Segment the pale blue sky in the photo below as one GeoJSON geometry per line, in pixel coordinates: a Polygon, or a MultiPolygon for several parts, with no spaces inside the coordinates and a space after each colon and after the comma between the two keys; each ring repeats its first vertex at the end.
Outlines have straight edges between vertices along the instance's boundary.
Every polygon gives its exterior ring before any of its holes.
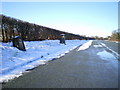
{"type": "Polygon", "coordinates": [[[81,35],[94,36],[99,35],[97,36],[102,36],[104,37],[110,35],[112,31],[118,28],[118,3],[116,2],[15,2],[3,2],[2,5],[2,13],[5,15],[9,16],[26,21],[31,22],[29,23],[34,23],[48,27],[57,29],[59,30],[68,32],[81,35]]]}

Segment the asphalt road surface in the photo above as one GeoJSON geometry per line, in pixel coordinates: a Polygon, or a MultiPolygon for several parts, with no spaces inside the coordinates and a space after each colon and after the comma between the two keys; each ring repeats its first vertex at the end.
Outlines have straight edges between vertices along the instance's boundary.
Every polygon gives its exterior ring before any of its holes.
{"type": "Polygon", "coordinates": [[[97,41],[95,40],[89,48],[85,50],[78,51],[79,47],[62,57],[58,59],[51,61],[47,64],[42,66],[40,66],[31,71],[26,73],[22,76],[13,80],[12,80],[5,84],[3,84],[3,88],[118,88],[118,65],[119,61],[117,59],[114,53],[104,46],[103,43],[107,45],[108,47],[117,52],[117,44],[112,43],[105,41],[97,41]],[[114,55],[115,57],[111,57],[111,55],[114,55]]]}

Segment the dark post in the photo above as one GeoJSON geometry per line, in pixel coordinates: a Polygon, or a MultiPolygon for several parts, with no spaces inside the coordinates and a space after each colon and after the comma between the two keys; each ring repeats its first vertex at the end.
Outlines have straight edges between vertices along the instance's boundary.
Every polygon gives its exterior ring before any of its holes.
{"type": "Polygon", "coordinates": [[[61,38],[60,36],[60,42],[61,44],[65,44],[66,46],[65,39],[65,34],[60,34],[61,38]]]}
{"type": "Polygon", "coordinates": [[[24,43],[21,37],[19,36],[15,36],[17,37],[12,38],[13,46],[14,47],[18,48],[19,50],[26,51],[24,43]]]}

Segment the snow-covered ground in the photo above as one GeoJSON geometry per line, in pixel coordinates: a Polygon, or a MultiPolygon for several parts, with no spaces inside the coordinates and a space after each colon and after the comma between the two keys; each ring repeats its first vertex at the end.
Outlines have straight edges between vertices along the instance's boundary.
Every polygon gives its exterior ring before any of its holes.
{"type": "MultiPolygon", "coordinates": [[[[0,43],[0,51],[1,49],[0,55],[1,53],[0,60],[0,72],[1,70],[0,77],[0,82],[6,82],[11,79],[21,76],[22,74],[26,72],[26,70],[34,68],[38,66],[38,65],[47,64],[48,61],[54,59],[54,58],[58,58],[64,55],[69,52],[69,51],[74,49],[80,45],[81,45],[85,43],[89,41],[85,40],[66,40],[66,45],[62,44],[59,44],[59,40],[47,40],[43,41],[33,41],[29,42],[29,41],[24,42],[26,47],[26,50],[28,51],[21,51],[14,47],[12,47],[12,43],[0,43]]],[[[85,49],[85,45],[83,47],[84,50],[85,49]]],[[[90,46],[88,45],[86,48],[87,48],[90,46]]],[[[91,44],[91,42],[87,44],[91,44]]],[[[81,50],[82,48],[78,49],[81,50]]]]}
{"type": "MultiPolygon", "coordinates": [[[[66,40],[66,45],[62,44],[59,43],[59,40],[47,40],[43,41],[25,41],[25,46],[27,51],[21,51],[14,47],[12,47],[12,43],[0,43],[0,77],[0,83],[2,82],[6,82],[11,79],[21,76],[23,73],[28,72],[29,69],[32,69],[40,65],[46,64],[49,63],[47,62],[56,58],[60,58],[60,57],[65,55],[65,54],[79,46],[80,46],[77,51],[79,51],[87,49],[91,46],[93,41],[91,40],[66,40]]],[[[103,43],[101,43],[97,45],[92,45],[96,48],[103,47],[104,49],[103,51],[96,53],[99,57],[105,60],[108,60],[115,64],[113,65],[116,67],[118,66],[116,66],[118,62],[116,59],[118,59],[120,56],[119,54],[108,47],[103,43]],[[106,49],[110,51],[111,52],[106,51],[106,49]]]]}

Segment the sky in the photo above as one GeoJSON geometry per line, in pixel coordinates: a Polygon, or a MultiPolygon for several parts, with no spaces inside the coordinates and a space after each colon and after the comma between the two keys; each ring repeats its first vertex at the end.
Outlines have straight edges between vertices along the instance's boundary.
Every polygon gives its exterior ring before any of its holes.
{"type": "Polygon", "coordinates": [[[80,35],[92,36],[96,36],[105,37],[111,35],[112,31],[118,29],[118,3],[116,2],[2,2],[2,14],[25,21],[48,27],[53,28],[58,30],[67,32],[80,35]]]}

